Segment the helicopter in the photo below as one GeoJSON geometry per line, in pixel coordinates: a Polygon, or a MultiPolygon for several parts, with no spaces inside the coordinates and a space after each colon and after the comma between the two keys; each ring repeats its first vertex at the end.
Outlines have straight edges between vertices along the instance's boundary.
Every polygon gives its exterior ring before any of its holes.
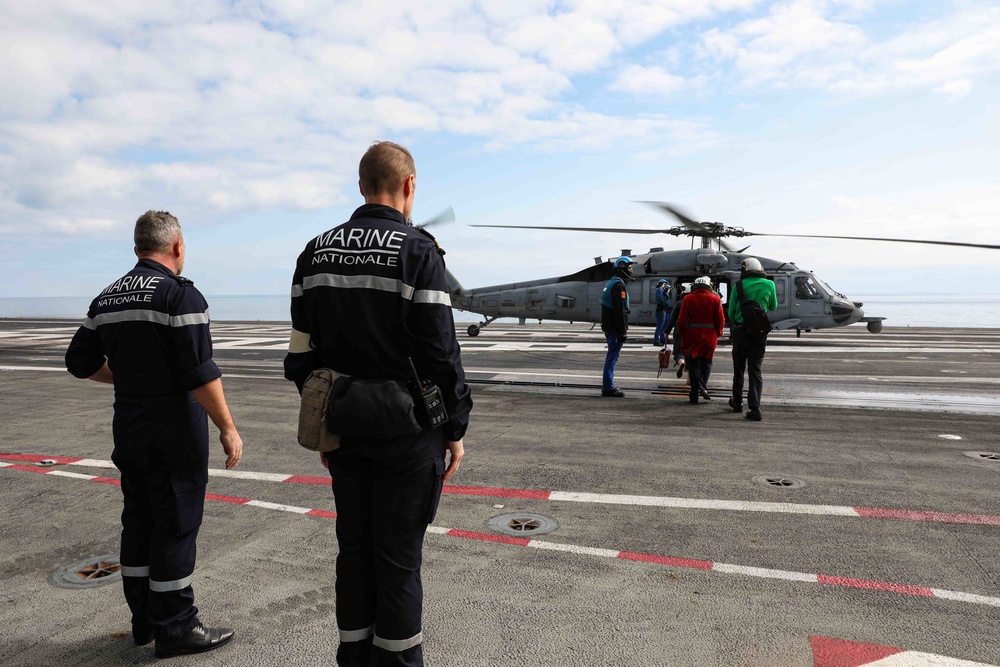
{"type": "Polygon", "coordinates": [[[708,276],[725,303],[733,292],[733,286],[740,277],[740,264],[745,258],[754,257],[760,261],[766,274],[775,284],[778,308],[768,314],[775,330],[796,330],[796,336],[819,329],[842,327],[860,322],[865,323],[869,332],[880,333],[885,317],[865,315],[862,304],[835,290],[810,271],[801,269],[793,263],[745,253],[749,246],[737,250],[722,239],[764,236],[897,242],[998,249],[996,245],[910,239],[795,234],[771,234],[754,232],[716,222],[699,222],[686,215],[675,205],[662,202],[644,202],[676,218],[682,225],[664,229],[642,230],[624,228],[568,227],[518,225],[469,225],[475,227],[637,234],[663,234],[692,237],[691,249],[670,250],[655,246],[646,253],[634,254],[629,248],[606,260],[596,256],[593,265],[564,276],[467,289],[449,272],[447,276],[453,308],[482,315],[485,321],[467,327],[467,335],[474,337],[495,320],[503,317],[518,318],[521,324],[530,319],[598,323],[601,319],[600,296],[605,284],[613,275],[613,260],[628,255],[634,262],[634,280],[626,286],[631,304],[629,325],[655,326],[655,292],[657,283],[664,278],[675,290],[683,284],[688,290],[697,277],[708,276]],[[700,239],[700,247],[695,247],[694,238],[700,239]]]}

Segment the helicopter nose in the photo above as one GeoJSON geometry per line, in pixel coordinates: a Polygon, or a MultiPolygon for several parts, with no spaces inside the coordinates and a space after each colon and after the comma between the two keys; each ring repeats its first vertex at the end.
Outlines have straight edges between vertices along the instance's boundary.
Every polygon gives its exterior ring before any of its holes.
{"type": "Polygon", "coordinates": [[[859,302],[853,302],[838,297],[833,299],[831,306],[833,319],[840,325],[847,325],[859,321],[864,317],[864,313],[861,307],[863,304],[859,302]]]}

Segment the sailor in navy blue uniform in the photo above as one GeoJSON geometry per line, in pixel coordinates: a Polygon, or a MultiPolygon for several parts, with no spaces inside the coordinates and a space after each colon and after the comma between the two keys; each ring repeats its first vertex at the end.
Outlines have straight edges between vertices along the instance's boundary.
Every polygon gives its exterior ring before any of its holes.
{"type": "Polygon", "coordinates": [[[440,389],[449,419],[442,425],[411,436],[386,439],[359,436],[342,438],[340,448],[321,456],[330,471],[337,512],[336,614],[340,642],[336,659],[340,666],[423,665],[421,560],[424,533],[434,518],[443,483],[455,472],[464,453],[464,439],[472,403],[457,344],[442,250],[428,233],[408,224],[415,188],[415,166],[408,150],[391,142],[379,142],[370,147],[359,164],[360,188],[366,202],[343,224],[312,239],[298,258],[291,289],[292,331],[284,374],[300,388],[312,369],[327,368],[358,378],[402,380],[411,379],[410,358],[421,380],[434,382],[440,389]]]}
{"type": "Polygon", "coordinates": [[[115,385],[113,428],[114,448],[112,459],[120,471],[124,506],[122,516],[121,559],[124,593],[131,611],[133,636],[138,646],[156,640],[156,656],[163,657],[211,650],[234,636],[230,628],[205,628],[198,619],[192,585],[198,531],[202,520],[208,465],[207,411],[219,430],[229,469],[241,458],[242,443],[225,400],[219,367],[213,362],[207,302],[191,281],[181,275],[186,250],[179,222],[170,213],[149,211],[135,225],[135,251],[140,260],[133,269],[103,290],[93,301],[83,324],[74,336],[64,359],[73,376],[115,385]]]}
{"type": "Polygon", "coordinates": [[[605,334],[608,347],[602,375],[602,397],[624,397],[624,392],[614,386],[614,372],[622,348],[627,338],[630,301],[626,287],[626,281],[634,281],[632,261],[628,256],[622,256],[615,260],[613,267],[615,275],[606,283],[601,295],[602,317],[601,324],[602,330],[605,334]]]}

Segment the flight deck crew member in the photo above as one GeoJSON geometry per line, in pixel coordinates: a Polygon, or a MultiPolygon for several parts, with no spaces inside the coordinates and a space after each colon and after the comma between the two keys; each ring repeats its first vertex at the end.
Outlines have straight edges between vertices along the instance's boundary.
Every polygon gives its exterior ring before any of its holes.
{"type": "Polygon", "coordinates": [[[622,348],[627,338],[630,304],[625,282],[633,280],[633,262],[628,256],[622,256],[615,260],[613,267],[615,275],[606,283],[601,296],[602,315],[601,326],[605,334],[608,348],[603,369],[602,384],[602,397],[624,397],[624,392],[614,386],[614,371],[622,348]]]}
{"type": "MultiPolygon", "coordinates": [[[[762,421],[760,403],[762,391],[762,360],[765,353],[767,335],[752,339],[743,328],[743,315],[735,286],[731,291],[728,307],[728,313],[730,319],[734,369],[732,393],[729,403],[734,412],[742,412],[742,404],[745,369],[749,378],[747,395],[748,411],[745,418],[754,421],[762,421]]],[[[756,300],[766,312],[775,310],[777,306],[776,290],[773,282],[767,278],[759,260],[750,256],[741,263],[741,282],[746,299],[756,300]]]]}
{"type": "Polygon", "coordinates": [[[665,336],[664,332],[669,320],[672,308],[670,301],[670,287],[669,282],[665,279],[661,279],[656,283],[655,294],[655,300],[656,308],[655,312],[656,322],[656,328],[654,334],[653,345],[665,345],[665,336]]]}
{"type": "Polygon", "coordinates": [[[685,362],[682,350],[682,338],[675,330],[685,292],[684,286],[678,281],[677,288],[673,291],[674,303],[669,316],[667,325],[664,331],[664,339],[670,336],[671,332],[674,332],[674,339],[672,347],[672,355],[676,369],[676,374],[679,379],[683,376],[685,369],[685,362]]]}
{"type": "Polygon", "coordinates": [[[298,258],[291,289],[291,336],[284,375],[301,389],[311,370],[326,367],[356,378],[406,380],[412,377],[410,358],[421,380],[434,382],[441,390],[449,419],[442,425],[414,435],[385,439],[364,436],[342,437],[340,448],[320,456],[330,473],[337,511],[336,616],[339,631],[338,666],[423,666],[421,558],[423,537],[435,514],[443,483],[456,472],[464,453],[463,441],[472,405],[457,343],[442,250],[428,233],[408,223],[414,200],[415,168],[411,154],[401,145],[386,141],[374,143],[361,158],[358,183],[365,202],[347,222],[312,239],[298,258]],[[444,454],[451,453],[446,470],[444,454]]]}
{"type": "Polygon", "coordinates": [[[192,585],[198,532],[201,525],[208,472],[208,430],[206,412],[219,429],[228,470],[237,465],[242,455],[242,441],[225,400],[220,370],[213,360],[207,303],[192,281],[182,276],[186,248],[178,220],[168,213],[149,211],[137,220],[134,231],[136,266],[101,292],[91,303],[86,319],[69,344],[65,359],[68,370],[75,376],[114,385],[113,460],[121,472],[121,488],[124,498],[120,557],[124,594],[132,614],[132,635],[137,646],[154,641],[157,658],[212,650],[233,638],[232,628],[204,628],[197,615],[192,585]]]}
{"type": "Polygon", "coordinates": [[[699,403],[699,396],[706,400],[712,400],[706,386],[711,373],[718,338],[724,333],[725,319],[720,297],[713,290],[710,278],[705,275],[696,279],[692,286],[692,291],[683,299],[676,326],[677,334],[682,340],[684,356],[687,362],[690,384],[689,399],[692,404],[699,403]]]}

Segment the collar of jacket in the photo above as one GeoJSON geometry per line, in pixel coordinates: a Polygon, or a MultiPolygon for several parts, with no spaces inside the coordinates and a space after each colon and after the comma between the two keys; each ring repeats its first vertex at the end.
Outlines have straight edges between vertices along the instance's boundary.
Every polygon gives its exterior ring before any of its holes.
{"type": "Polygon", "coordinates": [[[380,218],[392,220],[404,225],[406,225],[406,219],[400,211],[391,207],[379,204],[364,204],[354,211],[351,217],[352,220],[360,218],[380,218]]]}
{"type": "Polygon", "coordinates": [[[137,263],[135,268],[141,267],[160,272],[171,277],[175,277],[175,273],[164,265],[154,260],[147,258],[140,258],[137,263]]]}

